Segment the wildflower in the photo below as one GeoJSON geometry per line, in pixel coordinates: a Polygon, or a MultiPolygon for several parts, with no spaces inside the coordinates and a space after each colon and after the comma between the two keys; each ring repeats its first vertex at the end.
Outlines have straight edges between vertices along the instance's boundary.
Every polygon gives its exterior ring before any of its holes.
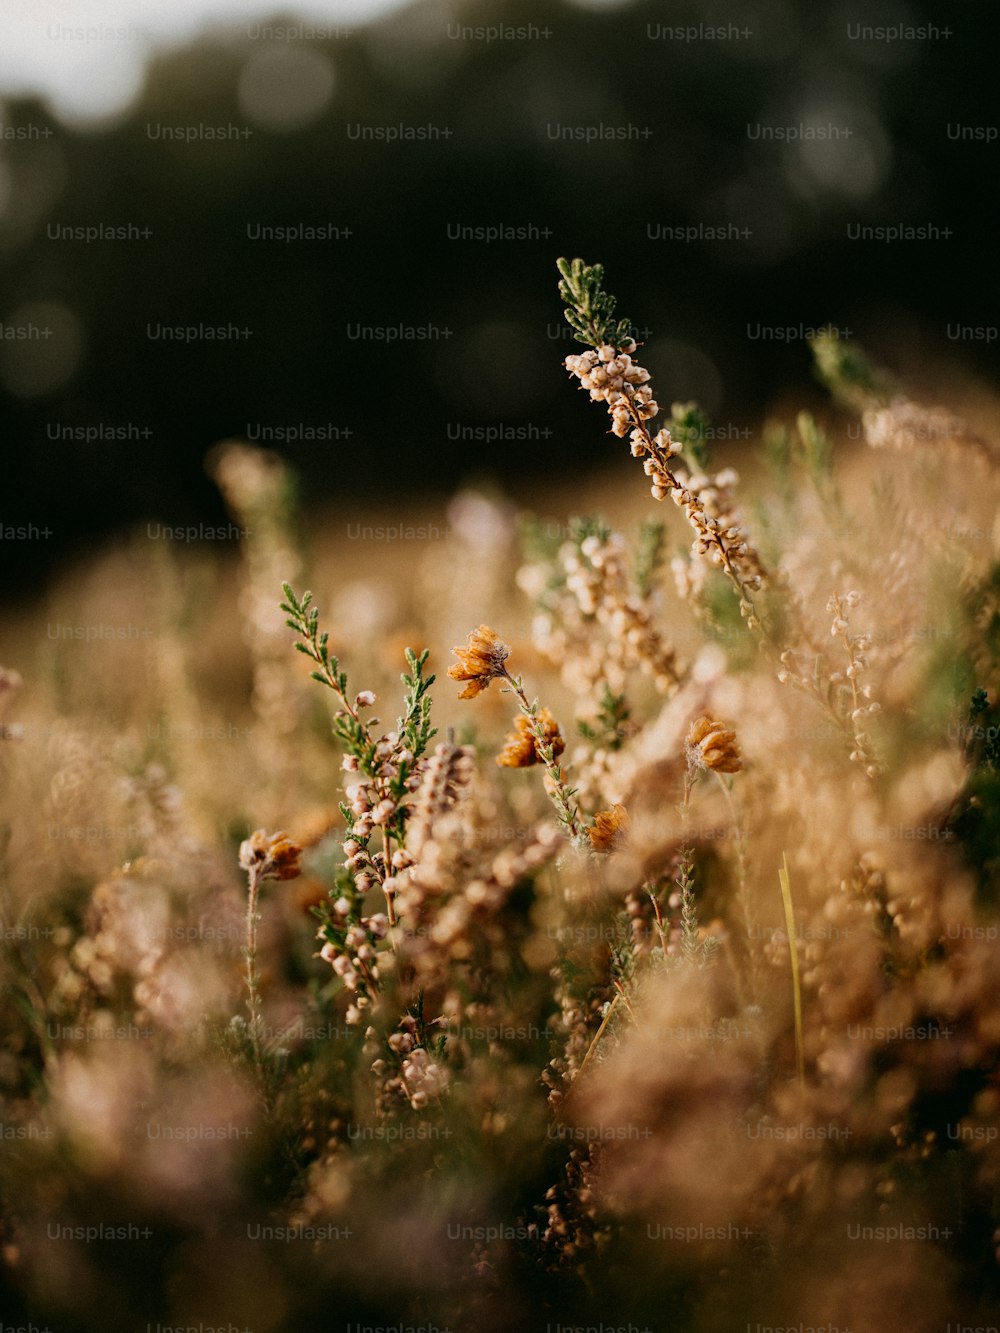
{"type": "Polygon", "coordinates": [[[723,724],[703,715],[694,722],[686,738],[685,749],[689,771],[701,769],[734,774],[742,769],[742,762],[734,731],[725,729],[723,724]]]}
{"type": "Polygon", "coordinates": [[[460,661],[449,669],[448,674],[453,680],[469,682],[458,697],[462,699],[475,697],[495,679],[506,677],[505,663],[510,651],[509,647],[500,640],[493,630],[482,624],[477,630],[470,632],[467,647],[454,647],[452,650],[460,661]]]}
{"type": "Polygon", "coordinates": [[[23,682],[19,672],[14,669],[0,667],[0,693],[8,690],[13,691],[19,688],[23,682]]]}
{"type": "MultiPolygon", "coordinates": [[[[22,684],[21,676],[16,670],[0,667],[0,696],[9,691],[13,694],[22,684]]],[[[23,727],[17,724],[13,725],[5,725],[0,722],[0,740],[23,740],[23,727]]]]}
{"type": "MultiPolygon", "coordinates": [[[[719,499],[720,478],[712,488],[706,478],[690,478],[671,461],[684,450],[667,427],[652,434],[652,423],[661,410],[654,398],[649,373],[631,359],[637,344],[625,335],[626,324],[620,323],[615,332],[616,346],[610,342],[564,359],[564,365],[595,401],[605,401],[612,420],[611,432],[619,438],[629,437],[632,456],[643,459],[653,498],[660,502],[668,498],[683,511],[695,535],[691,553],[696,557],[706,557],[726,575],[739,595],[741,614],[752,631],[761,627],[751,596],[766,580],[764,565],[736,522],[734,503],[729,496],[719,499]],[[722,503],[726,512],[718,518],[712,509],[722,503]]],[[[614,300],[600,288],[604,274],[601,266],[585,266],[582,260],[559,261],[560,293],[569,304],[565,314],[583,342],[612,326],[594,323],[593,312],[599,309],[606,313],[614,308],[614,300]]]]}
{"type": "Polygon", "coordinates": [[[518,768],[531,766],[541,761],[540,749],[551,747],[552,758],[557,758],[566,747],[557,723],[547,708],[541,708],[538,713],[533,726],[531,719],[523,714],[514,719],[515,730],[506,737],[504,746],[496,761],[499,766],[518,768]]]}
{"type": "Polygon", "coordinates": [[[269,835],[262,830],[257,830],[240,845],[239,864],[246,870],[255,872],[258,882],[268,878],[282,880],[295,878],[302,872],[299,863],[302,848],[283,831],[269,835]]]}
{"type": "Polygon", "coordinates": [[[631,822],[625,807],[616,803],[611,809],[597,812],[594,817],[594,821],[588,832],[593,850],[597,852],[611,852],[617,849],[627,835],[631,822]]]}
{"type": "Polygon", "coordinates": [[[405,1088],[412,1107],[419,1110],[427,1106],[431,1099],[440,1097],[447,1088],[449,1081],[449,1072],[440,1064],[435,1062],[423,1046],[412,1050],[402,1064],[402,1071],[405,1088]]]}

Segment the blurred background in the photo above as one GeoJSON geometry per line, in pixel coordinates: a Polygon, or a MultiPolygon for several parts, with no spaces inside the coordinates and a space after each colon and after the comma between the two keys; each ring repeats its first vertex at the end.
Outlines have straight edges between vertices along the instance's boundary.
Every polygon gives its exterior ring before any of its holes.
{"type": "Polygon", "coordinates": [[[995,138],[994,6],[983,0],[932,9],[890,0],[817,6],[794,0],[727,6],[714,0],[451,3],[315,3],[276,9],[228,0],[6,1],[0,36],[0,429],[4,443],[1,579],[15,597],[112,535],[146,523],[180,526],[228,522],[203,460],[223,437],[268,444],[294,466],[310,514],[323,503],[380,505],[393,523],[404,497],[429,497],[469,483],[530,491],[542,479],[629,464],[558,369],[572,345],[557,296],[555,258],[564,254],[604,263],[621,315],[632,318],[661,401],[697,399],[740,450],[752,449],[764,411],[786,397],[805,407],[818,395],[804,333],[830,322],[907,376],[916,395],[995,374],[995,138]],[[913,240],[900,237],[864,228],[915,228],[913,240]]]}

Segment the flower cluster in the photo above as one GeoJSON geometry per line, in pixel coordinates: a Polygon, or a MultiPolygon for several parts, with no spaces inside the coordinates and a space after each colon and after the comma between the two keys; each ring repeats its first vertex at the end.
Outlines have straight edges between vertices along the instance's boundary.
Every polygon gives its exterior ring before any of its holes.
{"type": "Polygon", "coordinates": [[[566,572],[567,588],[575,595],[584,616],[594,616],[608,631],[608,665],[616,688],[622,687],[625,669],[639,665],[652,676],[658,690],[666,694],[677,686],[681,674],[675,651],[664,640],[656,624],[647,600],[630,589],[625,559],[625,543],[620,534],[609,532],[592,532],[577,546],[567,542],[559,553],[566,572]]]}
{"type": "Polygon", "coordinates": [[[713,477],[698,475],[691,477],[682,470],[672,468],[669,461],[674,446],[668,429],[661,430],[653,440],[643,428],[633,440],[633,453],[645,457],[643,468],[651,483],[651,495],[657,500],[671,499],[683,512],[693,534],[691,552],[693,561],[706,559],[728,577],[739,594],[741,613],[752,630],[760,625],[751,596],[765,584],[766,572],[761,558],[744,533],[731,492],[738,475],[730,468],[713,477]]]}
{"type": "Polygon", "coordinates": [[[417,1110],[425,1108],[431,1100],[439,1098],[447,1088],[449,1081],[449,1073],[446,1067],[433,1059],[426,1047],[417,1047],[409,1052],[401,1064],[401,1079],[412,1108],[417,1110]]]}
{"type": "Polygon", "coordinates": [[[831,673],[830,682],[843,701],[842,708],[851,727],[854,745],[850,755],[851,761],[864,766],[868,777],[877,777],[880,770],[871,750],[871,737],[864,729],[865,719],[881,712],[880,703],[872,701],[872,687],[860,683],[870,664],[867,654],[871,646],[871,636],[864,634],[851,634],[849,612],[857,607],[861,600],[861,594],[854,589],[842,596],[833,595],[828,602],[826,609],[833,617],[830,634],[842,642],[848,665],[831,673]]]}
{"type": "Polygon", "coordinates": [[[423,771],[421,783],[408,826],[406,848],[394,854],[392,863],[395,870],[405,869],[420,854],[426,844],[433,839],[438,821],[454,809],[471,780],[474,772],[474,752],[471,747],[442,742],[436,746],[423,771]]]}
{"type": "Polygon", "coordinates": [[[593,851],[607,853],[616,850],[626,838],[630,825],[630,818],[624,806],[617,804],[610,809],[597,812],[588,833],[593,851]]]}
{"type": "MultiPolygon", "coordinates": [[[[5,697],[11,695],[21,686],[22,678],[16,670],[0,667],[0,705],[7,703],[5,697]]],[[[0,740],[18,740],[22,738],[24,732],[20,726],[0,723],[0,740]]]]}
{"type": "Polygon", "coordinates": [[[466,647],[457,646],[452,650],[459,660],[447,670],[449,677],[460,682],[468,682],[459,695],[459,699],[470,699],[476,697],[495,679],[503,679],[507,677],[505,664],[511,650],[487,625],[481,625],[478,629],[469,633],[466,647]]]}
{"type": "Polygon", "coordinates": [[[637,346],[634,340],[629,339],[619,348],[606,344],[578,355],[571,354],[565,358],[564,365],[580,382],[580,387],[588,391],[592,400],[607,402],[612,419],[612,433],[619,437],[629,434],[636,420],[643,421],[653,419],[660,409],[648,386],[650,375],[646,369],[631,360],[637,346]]]}
{"type": "Polygon", "coordinates": [[[496,760],[498,766],[518,768],[530,767],[542,761],[542,749],[549,747],[554,757],[558,758],[566,747],[557,722],[547,708],[540,708],[533,728],[530,719],[523,714],[519,714],[514,720],[514,731],[506,737],[504,746],[496,760]]]}
{"type": "Polygon", "coordinates": [[[839,641],[846,657],[846,665],[823,660],[826,655],[810,644],[805,648],[783,650],[780,656],[781,665],[776,677],[780,683],[792,685],[813,698],[822,706],[837,726],[850,750],[851,761],[862,766],[867,776],[873,779],[879,776],[881,768],[873,753],[871,736],[865,729],[866,720],[881,713],[881,705],[873,699],[874,687],[861,681],[871,665],[872,637],[867,634],[852,634],[849,620],[850,612],[861,604],[861,592],[852,590],[842,595],[834,595],[826,602],[826,610],[832,617],[829,629],[830,636],[839,641]]]}
{"type": "Polygon", "coordinates": [[[406,1012],[399,1023],[397,1030],[390,1035],[383,1045],[375,1028],[369,1027],[366,1033],[365,1053],[375,1057],[372,1064],[372,1072],[383,1081],[379,1090],[380,1100],[386,1107],[406,1100],[413,1110],[424,1110],[431,1101],[439,1099],[448,1088],[450,1077],[447,1067],[436,1059],[425,1043],[434,1024],[426,1024],[413,1012],[406,1012]]]}
{"type": "Polygon", "coordinates": [[[612,803],[614,757],[632,733],[629,672],[637,667],[650,677],[659,693],[669,695],[677,689],[685,671],[674,650],[658,626],[655,612],[656,572],[662,551],[663,529],[659,523],[644,525],[631,552],[621,534],[595,520],[573,519],[568,539],[555,545],[526,529],[527,562],[518,571],[518,585],[538,603],[532,626],[533,643],[546,660],[559,668],[561,679],[576,699],[577,726],[584,741],[573,749],[571,764],[581,803],[590,810],[612,803]]]}
{"type": "Polygon", "coordinates": [[[766,579],[766,571],[760,556],[745,534],[734,491],[740,477],[734,468],[725,468],[715,474],[699,473],[689,476],[679,470],[676,474],[679,485],[691,497],[690,504],[685,501],[690,525],[696,534],[691,547],[691,559],[673,558],[671,565],[679,596],[696,603],[703,591],[708,566],[702,558],[707,556],[710,565],[723,566],[723,542],[730,562],[750,590],[760,590],[766,579]],[[722,542],[716,542],[716,536],[721,536],[722,542]]]}
{"type": "MultiPolygon", "coordinates": [[[[344,791],[350,822],[342,847],[345,857],[345,867],[353,876],[356,889],[362,896],[377,884],[381,886],[385,895],[390,921],[394,920],[391,874],[392,857],[399,853],[391,851],[391,827],[400,810],[399,800],[393,785],[399,773],[399,765],[409,765],[413,758],[412,753],[400,747],[398,733],[390,732],[376,740],[368,774],[359,774],[360,763],[357,754],[346,754],[341,762],[345,774],[359,776],[345,783],[344,791]],[[382,849],[374,849],[370,843],[376,830],[382,835],[382,849]]],[[[405,790],[410,793],[419,787],[420,774],[413,772],[405,780],[405,790]]]]}
{"type": "Polygon", "coordinates": [[[319,956],[329,963],[349,991],[355,995],[346,1015],[347,1024],[355,1024],[361,1020],[363,1010],[369,1008],[378,992],[381,976],[378,958],[378,944],[389,934],[389,920],[386,914],[359,915],[357,900],[353,902],[344,894],[333,903],[329,919],[318,931],[318,938],[324,941],[319,956]]]}
{"type": "Polygon", "coordinates": [[[735,731],[727,729],[723,724],[703,715],[696,719],[689,730],[685,743],[685,754],[689,773],[693,775],[700,771],[711,771],[719,773],[735,773],[741,771],[742,763],[735,731]]]}
{"type": "Polygon", "coordinates": [[[482,625],[468,635],[468,648],[456,647],[452,650],[460,661],[449,669],[449,676],[457,680],[470,682],[458,697],[463,699],[475,697],[495,679],[503,679],[516,697],[524,720],[525,732],[531,738],[539,760],[546,769],[546,789],[554,804],[560,823],[575,840],[582,841],[583,833],[574,790],[570,788],[558,760],[564,745],[557,727],[553,733],[549,724],[541,720],[538,701],[529,702],[520,678],[511,676],[505,665],[510,650],[488,626],[482,625]]]}
{"type": "Polygon", "coordinates": [[[563,841],[550,823],[537,826],[520,846],[510,847],[484,858],[477,850],[479,827],[468,802],[462,802],[449,812],[438,816],[430,833],[409,865],[399,871],[396,878],[400,911],[404,921],[403,940],[407,961],[422,984],[429,984],[441,971],[442,957],[464,964],[484,949],[504,947],[501,915],[514,889],[554,856],[563,841]]]}
{"type": "Polygon", "coordinates": [[[239,854],[239,865],[249,872],[258,883],[268,879],[285,880],[297,877],[301,872],[299,861],[302,849],[284,832],[268,834],[262,830],[257,830],[241,843],[239,854]]]}
{"type": "MultiPolygon", "coordinates": [[[[716,516],[687,476],[671,461],[682,452],[682,445],[673,439],[670,428],[664,428],[652,435],[649,424],[661,410],[649,386],[649,372],[632,361],[631,353],[637,349],[633,339],[625,339],[619,347],[606,342],[582,354],[566,356],[564,364],[595,401],[606,401],[612,420],[612,433],[620,437],[629,436],[632,456],[642,459],[654,500],[670,499],[684,514],[693,532],[692,555],[708,559],[728,577],[738,594],[741,614],[753,630],[761,627],[754,605],[752,594],[761,588],[765,578],[764,565],[727,505],[722,517],[716,516]]],[[[564,297],[575,299],[582,286],[567,284],[565,262],[561,261],[559,267],[564,276],[561,288],[564,297]]],[[[581,275],[591,272],[579,260],[581,275]]]]}

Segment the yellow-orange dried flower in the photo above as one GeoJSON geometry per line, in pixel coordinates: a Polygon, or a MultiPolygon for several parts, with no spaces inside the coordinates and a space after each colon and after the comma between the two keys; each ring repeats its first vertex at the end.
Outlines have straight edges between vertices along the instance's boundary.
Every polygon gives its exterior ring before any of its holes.
{"type": "Polygon", "coordinates": [[[703,715],[693,723],[685,742],[685,750],[689,770],[708,769],[718,772],[735,773],[741,770],[742,764],[735,731],[726,729],[723,724],[703,715]]]}
{"type": "Polygon", "coordinates": [[[481,625],[478,629],[469,633],[467,647],[456,646],[451,650],[460,660],[448,670],[449,677],[455,680],[469,682],[459,695],[459,699],[474,698],[494,680],[506,676],[505,663],[511,649],[487,625],[481,625]]]}
{"type": "Polygon", "coordinates": [[[506,736],[504,746],[496,761],[499,766],[522,768],[541,762],[540,748],[551,746],[553,758],[558,758],[566,747],[557,723],[547,708],[541,708],[535,720],[535,729],[542,732],[541,740],[532,735],[532,721],[526,715],[518,715],[514,720],[515,730],[506,736]]]}
{"type": "Polygon", "coordinates": [[[594,821],[588,832],[593,850],[599,852],[610,852],[615,850],[627,835],[631,820],[624,806],[617,804],[608,810],[597,812],[594,817],[594,821]]]}
{"type": "Polygon", "coordinates": [[[255,872],[258,880],[271,878],[281,880],[296,878],[301,872],[299,861],[302,849],[284,831],[268,835],[264,830],[257,830],[240,845],[239,863],[244,869],[255,872]]]}

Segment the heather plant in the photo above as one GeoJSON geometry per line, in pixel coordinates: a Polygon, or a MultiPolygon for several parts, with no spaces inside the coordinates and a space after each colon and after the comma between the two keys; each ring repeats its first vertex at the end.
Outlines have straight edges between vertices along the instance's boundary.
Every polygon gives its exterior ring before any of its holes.
{"type": "MultiPolygon", "coordinates": [[[[999,919],[1000,619],[994,447],[950,411],[919,404],[857,348],[825,332],[812,349],[836,410],[767,423],[761,452],[717,443],[697,403],[661,405],[598,265],[559,262],[566,316],[584,350],[564,366],[642,465],[653,502],[622,503],[617,516],[521,516],[523,553],[512,585],[513,530],[503,503],[465,493],[451,505],[463,562],[474,562],[464,605],[445,556],[385,564],[399,601],[360,631],[349,622],[333,546],[307,560],[296,542],[291,478],[277,457],[230,442],[209,463],[243,531],[239,560],[214,594],[196,564],[158,552],[145,573],[164,607],[160,639],[129,649],[113,735],[93,716],[60,717],[83,689],[61,644],[34,670],[0,670],[0,888],[4,1032],[0,1055],[0,1155],[0,1251],[12,1305],[82,1329],[100,1307],[107,1328],[209,1324],[208,1310],[263,1333],[343,1322],[491,1329],[579,1323],[701,1330],[747,1325],[935,1328],[984,1320],[1000,1295],[999,919]],[[149,1228],[158,1248],[126,1277],[78,1232],[114,1221],[149,1228]],[[215,752],[184,718],[225,684],[237,698],[246,736],[215,752]],[[388,676],[401,668],[401,705],[382,721],[388,676]],[[111,826],[122,837],[78,838],[46,831],[111,826]],[[293,590],[307,565],[316,596],[293,590]],[[53,1219],[72,1234],[46,1245],[53,1219]]],[[[101,606],[104,569],[85,595],[101,606]]]]}

